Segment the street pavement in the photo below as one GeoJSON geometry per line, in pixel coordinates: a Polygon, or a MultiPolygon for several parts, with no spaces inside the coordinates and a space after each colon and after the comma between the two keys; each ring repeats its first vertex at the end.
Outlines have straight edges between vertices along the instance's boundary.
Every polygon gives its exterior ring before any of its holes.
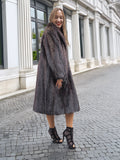
{"type": "MultiPolygon", "coordinates": [[[[103,67],[79,74],[74,76],[74,80],[78,95],[81,109],[80,112],[75,113],[74,118],[74,139],[76,146],[76,150],[69,150],[66,141],[61,144],[53,144],[50,137],[48,133],[48,126],[46,116],[33,112],[32,108],[33,104],[34,96],[34,91],[6,99],[0,101],[0,160],[120,160],[120,64],[116,65],[112,65],[103,67]]],[[[56,127],[61,138],[62,137],[62,133],[65,128],[65,119],[63,114],[59,116],[55,116],[56,127]]]]}

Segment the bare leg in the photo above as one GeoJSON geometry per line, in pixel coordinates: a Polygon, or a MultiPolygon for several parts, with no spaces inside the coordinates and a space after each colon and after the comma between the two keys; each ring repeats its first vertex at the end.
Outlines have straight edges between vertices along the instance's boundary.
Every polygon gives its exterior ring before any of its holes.
{"type": "Polygon", "coordinates": [[[72,129],[73,125],[73,121],[74,113],[69,113],[71,114],[65,114],[66,120],[66,125],[67,127],[71,127],[72,129]]]}
{"type": "MultiPolygon", "coordinates": [[[[46,115],[47,117],[48,122],[49,126],[49,128],[54,129],[55,125],[54,119],[54,115],[46,115]]],[[[64,142],[63,141],[61,138],[59,141],[58,139],[59,143],[60,143],[64,142]]],[[[55,132],[55,134],[56,134],[56,133],[55,132]]],[[[56,141],[57,141],[57,140],[56,139],[56,141]]]]}
{"type": "Polygon", "coordinates": [[[54,119],[54,115],[46,115],[47,117],[48,122],[49,126],[49,128],[54,128],[55,126],[54,119]]]}

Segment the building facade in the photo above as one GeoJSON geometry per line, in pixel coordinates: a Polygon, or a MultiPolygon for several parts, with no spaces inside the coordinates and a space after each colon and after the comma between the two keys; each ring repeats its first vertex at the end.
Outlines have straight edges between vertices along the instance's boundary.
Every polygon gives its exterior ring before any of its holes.
{"type": "Polygon", "coordinates": [[[68,55],[71,68],[72,72],[79,72],[84,70],[88,68],[95,68],[93,67],[109,64],[119,63],[120,59],[120,4],[115,0],[0,0],[0,95],[3,95],[7,93],[13,92],[20,89],[29,89],[35,87],[37,68],[40,52],[41,45],[40,47],[41,38],[43,34],[45,28],[49,21],[49,17],[51,10],[55,7],[59,7],[63,9],[66,17],[66,24],[68,36],[69,43],[68,50],[68,55]]]}

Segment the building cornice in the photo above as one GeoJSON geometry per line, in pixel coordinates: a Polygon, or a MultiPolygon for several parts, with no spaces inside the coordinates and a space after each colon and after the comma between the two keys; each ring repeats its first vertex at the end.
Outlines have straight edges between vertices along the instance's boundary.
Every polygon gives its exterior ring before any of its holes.
{"type": "Polygon", "coordinates": [[[84,0],[78,0],[77,2],[83,6],[84,7],[90,10],[94,11],[95,9],[94,5],[93,5],[88,2],[84,0]]]}
{"type": "Polygon", "coordinates": [[[120,19],[120,15],[117,11],[115,7],[116,6],[110,6],[110,9],[114,11],[117,15],[120,19]]]}
{"type": "Polygon", "coordinates": [[[63,6],[68,8],[69,9],[74,11],[75,9],[76,11],[76,7],[72,6],[65,2],[63,2],[63,6]]]}
{"type": "Polygon", "coordinates": [[[103,13],[100,15],[105,19],[110,22],[112,22],[111,18],[103,13]]]}

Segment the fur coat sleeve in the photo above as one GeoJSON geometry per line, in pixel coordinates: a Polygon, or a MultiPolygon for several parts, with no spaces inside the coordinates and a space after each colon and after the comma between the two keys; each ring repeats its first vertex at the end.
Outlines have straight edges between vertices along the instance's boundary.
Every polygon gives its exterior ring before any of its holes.
{"type": "MultiPolygon", "coordinates": [[[[61,42],[62,43],[58,35],[55,31],[53,32],[48,30],[46,34],[45,32],[43,39],[43,43],[45,51],[44,53],[46,54],[46,58],[49,66],[53,74],[55,79],[57,80],[58,79],[63,79],[63,81],[65,81],[67,77],[66,72],[66,68],[67,64],[66,66],[64,59],[64,55],[62,46],[61,42]]],[[[63,47],[65,48],[67,46],[63,47]]],[[[65,45],[65,41],[64,44],[65,45]]]]}

